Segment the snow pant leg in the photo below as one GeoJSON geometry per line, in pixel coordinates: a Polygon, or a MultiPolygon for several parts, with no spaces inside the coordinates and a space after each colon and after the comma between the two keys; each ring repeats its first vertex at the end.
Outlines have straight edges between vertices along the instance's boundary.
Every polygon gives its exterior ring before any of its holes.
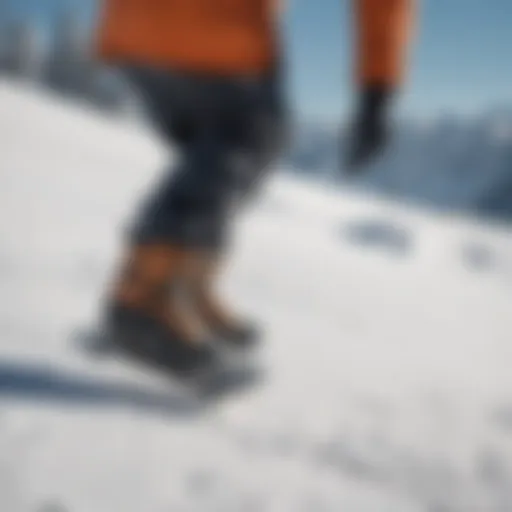
{"type": "Polygon", "coordinates": [[[225,155],[221,147],[211,144],[196,143],[185,149],[181,159],[171,173],[167,174],[146,201],[140,214],[139,222],[134,234],[138,243],[157,241],[194,249],[215,249],[224,244],[224,228],[230,205],[230,194],[232,189],[229,182],[228,170],[224,160],[225,155]]]}
{"type": "Polygon", "coordinates": [[[209,78],[161,72],[138,70],[131,77],[146,99],[152,119],[161,133],[178,151],[178,157],[175,167],[163,180],[144,205],[134,235],[137,242],[157,240],[183,246],[217,251],[225,245],[229,229],[229,221],[242,197],[246,197],[264,175],[264,171],[280,152],[280,123],[273,81],[266,78],[252,80],[209,78]]]}

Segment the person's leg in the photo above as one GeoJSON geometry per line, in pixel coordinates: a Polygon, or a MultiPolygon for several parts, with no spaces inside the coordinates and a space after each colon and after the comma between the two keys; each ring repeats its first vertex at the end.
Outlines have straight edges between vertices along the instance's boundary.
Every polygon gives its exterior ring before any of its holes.
{"type": "MultiPolygon", "coordinates": [[[[285,109],[280,94],[280,84],[273,78],[265,78],[253,83],[241,81],[233,81],[224,91],[226,97],[240,97],[240,103],[227,106],[222,129],[226,151],[226,164],[232,176],[230,187],[231,198],[237,201],[228,214],[233,215],[258,189],[257,185],[264,177],[267,171],[280,155],[287,137],[285,109]]],[[[216,336],[237,346],[247,346],[253,343],[256,337],[256,329],[249,323],[239,318],[222,303],[215,292],[215,285],[224,263],[227,248],[225,245],[212,250],[198,251],[190,262],[189,281],[193,295],[196,309],[203,322],[216,336]]],[[[229,217],[222,221],[225,229],[229,229],[229,217]]]]}
{"type": "Polygon", "coordinates": [[[224,110],[223,99],[219,94],[218,79],[201,76],[137,69],[130,72],[132,80],[140,91],[149,108],[149,113],[157,129],[173,151],[174,167],[161,180],[143,204],[132,232],[132,238],[140,242],[162,240],[192,249],[209,249],[223,245],[225,222],[222,221],[233,193],[235,178],[228,165],[228,144],[222,132],[224,110]]]}
{"type": "MultiPolygon", "coordinates": [[[[271,81],[262,80],[251,81],[216,79],[140,70],[136,70],[130,74],[149,105],[151,115],[163,136],[180,149],[181,156],[175,170],[167,176],[146,203],[133,234],[132,243],[134,247],[150,247],[164,249],[165,254],[174,256],[160,279],[169,283],[169,290],[178,289],[187,273],[190,294],[194,299],[197,312],[210,329],[227,337],[246,335],[248,329],[225,310],[213,297],[212,288],[221,259],[220,255],[226,250],[230,216],[235,211],[234,202],[254,187],[265,168],[277,153],[276,134],[280,122],[278,104],[271,81]]],[[[176,295],[171,293],[166,301],[159,301],[160,307],[166,310],[166,319],[173,318],[174,331],[182,334],[193,332],[184,309],[177,307],[176,295]]],[[[142,266],[130,259],[126,268],[142,266]]],[[[145,271],[148,275],[152,270],[149,264],[145,271]]],[[[187,339],[196,337],[186,334],[187,339]]]]}
{"type": "Polygon", "coordinates": [[[206,339],[195,318],[191,318],[178,290],[193,251],[210,246],[212,239],[203,221],[214,208],[217,200],[209,197],[211,187],[205,192],[203,181],[211,178],[202,174],[210,145],[203,142],[203,128],[194,105],[195,98],[189,98],[191,92],[197,96],[199,91],[190,90],[190,80],[159,71],[138,69],[130,71],[129,75],[149,107],[149,113],[156,127],[178,154],[177,168],[170,172],[148,198],[130,235],[127,249],[111,291],[108,315],[111,331],[125,347],[141,355],[142,347],[156,344],[169,357],[163,357],[163,361],[176,369],[191,369],[191,365],[205,365],[212,359],[204,347],[206,339]]]}

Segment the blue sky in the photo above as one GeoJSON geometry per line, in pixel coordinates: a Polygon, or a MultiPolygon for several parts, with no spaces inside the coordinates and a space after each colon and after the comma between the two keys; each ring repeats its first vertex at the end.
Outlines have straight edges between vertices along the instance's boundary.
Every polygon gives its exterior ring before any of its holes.
{"type": "MultiPolygon", "coordinates": [[[[401,106],[404,111],[423,116],[437,115],[441,112],[471,114],[502,105],[512,105],[512,67],[510,55],[512,50],[512,0],[421,0],[420,14],[411,70],[402,95],[401,106]]],[[[352,88],[350,58],[350,0],[289,0],[290,7],[284,23],[284,37],[287,44],[291,95],[294,106],[308,116],[335,119],[350,105],[352,88]]],[[[56,11],[65,6],[70,6],[85,19],[91,19],[96,0],[0,0],[0,10],[31,16],[43,26],[47,25],[56,11]]]]}

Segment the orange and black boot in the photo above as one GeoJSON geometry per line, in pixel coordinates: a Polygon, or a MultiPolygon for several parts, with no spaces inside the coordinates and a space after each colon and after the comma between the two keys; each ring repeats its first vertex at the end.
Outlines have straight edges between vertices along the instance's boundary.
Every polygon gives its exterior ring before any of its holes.
{"type": "Polygon", "coordinates": [[[259,333],[257,327],[251,323],[238,317],[229,311],[221,302],[215,292],[215,283],[219,270],[221,261],[219,257],[206,252],[197,252],[188,262],[188,285],[192,306],[198,317],[211,334],[214,339],[231,348],[240,349],[248,349],[257,344],[259,333]]]}
{"type": "Polygon", "coordinates": [[[129,356],[142,363],[183,376],[206,372],[216,363],[215,352],[197,325],[191,320],[178,288],[181,275],[189,258],[188,252],[171,246],[155,244],[149,244],[132,247],[124,263],[118,280],[114,287],[107,316],[108,335],[114,344],[129,356]]]}

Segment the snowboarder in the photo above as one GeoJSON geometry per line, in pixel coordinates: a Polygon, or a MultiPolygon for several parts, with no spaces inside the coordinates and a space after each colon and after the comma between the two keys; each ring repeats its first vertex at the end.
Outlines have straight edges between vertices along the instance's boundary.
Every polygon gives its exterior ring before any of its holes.
{"type": "MultiPolygon", "coordinates": [[[[258,182],[283,149],[287,136],[287,118],[282,89],[282,62],[277,25],[282,2],[275,0],[105,0],[99,30],[99,55],[105,62],[121,67],[144,99],[155,125],[169,145],[179,150],[180,159],[146,203],[133,230],[128,249],[109,294],[108,325],[117,342],[136,357],[158,360],[164,367],[185,374],[208,367],[217,357],[211,340],[220,340],[234,347],[249,347],[257,340],[256,329],[227,310],[214,294],[214,284],[221,268],[228,243],[229,221],[244,196],[254,191],[258,182]]],[[[357,81],[360,93],[352,140],[346,159],[349,169],[354,173],[385,146],[388,106],[403,73],[414,0],[353,0],[357,30],[357,81]]]]}

